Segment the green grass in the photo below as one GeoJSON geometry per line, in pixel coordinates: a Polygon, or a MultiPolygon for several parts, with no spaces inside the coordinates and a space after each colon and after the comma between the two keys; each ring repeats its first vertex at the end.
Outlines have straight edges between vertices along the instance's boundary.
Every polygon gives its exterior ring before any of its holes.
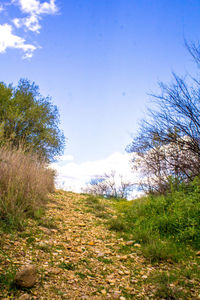
{"type": "Polygon", "coordinates": [[[98,260],[99,261],[105,264],[113,264],[113,263],[112,259],[110,259],[99,257],[98,260]]]}
{"type": "Polygon", "coordinates": [[[32,244],[36,241],[35,237],[31,236],[29,236],[26,240],[27,244],[32,244]]]}
{"type": "Polygon", "coordinates": [[[48,229],[58,229],[55,223],[55,220],[52,218],[38,218],[37,220],[37,224],[40,226],[44,227],[48,229]]]}
{"type": "Polygon", "coordinates": [[[82,279],[88,278],[87,277],[87,275],[83,273],[79,272],[76,272],[75,275],[77,275],[82,279]]]}
{"type": "Polygon", "coordinates": [[[14,284],[14,280],[16,273],[16,266],[12,263],[11,263],[8,268],[4,270],[4,271],[0,273],[0,290],[4,290],[5,289],[15,291],[16,289],[16,285],[14,284]]]}
{"type": "Polygon", "coordinates": [[[0,219],[0,233],[2,232],[6,233],[10,233],[14,231],[23,231],[27,224],[26,220],[23,219],[18,216],[11,214],[7,214],[6,218],[4,219],[0,219]]]}
{"type": "Polygon", "coordinates": [[[100,198],[95,196],[89,196],[86,201],[86,203],[90,208],[94,209],[94,210],[99,212],[100,211],[104,211],[105,209],[105,205],[101,203],[100,198]]]}
{"type": "Polygon", "coordinates": [[[156,290],[155,295],[158,299],[185,299],[185,300],[189,298],[189,295],[187,291],[183,290],[183,288],[179,286],[178,285],[176,281],[177,280],[178,280],[177,276],[173,274],[169,274],[166,272],[160,272],[162,273],[157,273],[152,279],[156,286],[156,290]],[[173,283],[176,282],[176,284],[173,283]]]}
{"type": "Polygon", "coordinates": [[[51,251],[51,247],[48,245],[37,245],[36,248],[38,248],[40,250],[45,251],[43,252],[49,253],[51,251]]]}
{"type": "Polygon", "coordinates": [[[75,265],[73,263],[69,262],[70,263],[61,262],[59,265],[60,268],[68,270],[75,270],[75,265]]]}
{"type": "Polygon", "coordinates": [[[108,207],[108,205],[103,197],[96,197],[98,196],[89,195],[86,200],[86,205],[89,209],[89,211],[94,213],[96,217],[101,219],[105,219],[105,220],[110,218],[111,216],[107,209],[108,207]]]}
{"type": "Polygon", "coordinates": [[[127,230],[127,226],[125,220],[118,217],[119,218],[114,218],[110,219],[109,224],[108,222],[109,226],[109,229],[117,232],[123,232],[127,230]]]}
{"type": "Polygon", "coordinates": [[[151,195],[132,201],[113,201],[113,205],[117,212],[118,217],[109,221],[109,228],[120,233],[126,239],[133,239],[142,246],[141,249],[144,255],[153,262],[167,261],[170,260],[177,262],[195,256],[195,251],[200,250],[200,179],[196,178],[193,182],[186,186],[183,185],[179,187],[179,190],[173,191],[164,196],[164,195],[159,196],[151,195]]]}
{"type": "Polygon", "coordinates": [[[155,296],[159,299],[190,299],[190,290],[195,288],[194,281],[198,282],[200,277],[200,270],[199,265],[190,265],[188,266],[183,266],[170,272],[164,271],[160,272],[156,271],[151,277],[149,282],[153,283],[156,288],[156,291],[155,296]]]}

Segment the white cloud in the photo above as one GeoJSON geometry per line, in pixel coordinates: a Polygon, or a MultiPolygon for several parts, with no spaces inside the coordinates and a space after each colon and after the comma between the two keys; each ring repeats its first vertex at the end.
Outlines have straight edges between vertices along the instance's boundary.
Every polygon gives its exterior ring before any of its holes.
{"type": "Polygon", "coordinates": [[[103,175],[104,173],[108,173],[114,170],[118,174],[122,175],[125,180],[133,182],[137,182],[137,176],[132,172],[130,164],[130,154],[124,154],[117,152],[104,159],[100,160],[93,161],[89,161],[82,163],[78,164],[74,162],[69,162],[68,155],[66,160],[62,160],[62,162],[53,163],[52,166],[57,172],[58,176],[57,177],[57,186],[62,189],[69,190],[76,192],[80,192],[92,178],[97,175],[103,175]]]}
{"type": "Polygon", "coordinates": [[[46,15],[55,14],[58,10],[56,4],[56,0],[43,1],[35,0],[10,0],[4,4],[0,4],[0,14],[6,7],[6,11],[9,6],[16,5],[18,6],[22,15],[19,17],[12,19],[12,24],[4,23],[6,24],[0,24],[0,53],[6,53],[7,48],[11,48],[20,49],[24,52],[23,58],[32,58],[33,54],[36,49],[40,48],[26,42],[26,40],[22,37],[20,32],[20,36],[13,33],[13,23],[17,30],[22,27],[27,31],[27,30],[38,33],[41,28],[40,22],[43,16],[46,15]]]}
{"type": "Polygon", "coordinates": [[[39,33],[39,31],[41,28],[40,24],[39,23],[38,16],[32,15],[26,18],[17,18],[13,19],[13,22],[16,27],[19,28],[23,26],[25,26],[28,30],[39,33]]]}
{"type": "Polygon", "coordinates": [[[55,0],[51,0],[48,2],[41,2],[37,0],[15,0],[14,3],[16,3],[19,7],[22,13],[27,14],[28,14],[28,16],[23,18],[17,18],[13,19],[13,23],[17,28],[24,27],[28,30],[33,31],[38,33],[41,28],[40,22],[42,15],[49,14],[55,14],[58,10],[58,9],[55,3],[55,0]]]}
{"type": "Polygon", "coordinates": [[[38,0],[16,0],[15,3],[16,1],[19,5],[23,13],[34,14],[40,15],[41,14],[53,14],[57,12],[57,7],[55,3],[55,0],[51,0],[48,2],[42,2],[42,3],[38,0]]]}
{"type": "Polygon", "coordinates": [[[7,48],[11,48],[20,49],[24,52],[24,54],[23,58],[30,58],[32,57],[33,53],[36,49],[37,48],[33,45],[29,44],[28,45],[24,39],[12,33],[12,26],[8,24],[2,24],[4,25],[0,25],[0,53],[5,53],[7,49],[7,48]]]}

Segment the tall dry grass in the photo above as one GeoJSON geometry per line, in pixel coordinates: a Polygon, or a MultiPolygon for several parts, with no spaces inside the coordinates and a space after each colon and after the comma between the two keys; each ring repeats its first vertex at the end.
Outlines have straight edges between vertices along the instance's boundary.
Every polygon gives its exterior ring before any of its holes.
{"type": "Polygon", "coordinates": [[[49,193],[54,191],[54,180],[55,174],[53,170],[51,170],[45,162],[35,154],[26,151],[24,147],[17,149],[10,148],[9,146],[3,146],[0,150],[0,220],[10,223],[21,224],[27,215],[34,215],[34,212],[44,205],[47,199],[49,193]]]}

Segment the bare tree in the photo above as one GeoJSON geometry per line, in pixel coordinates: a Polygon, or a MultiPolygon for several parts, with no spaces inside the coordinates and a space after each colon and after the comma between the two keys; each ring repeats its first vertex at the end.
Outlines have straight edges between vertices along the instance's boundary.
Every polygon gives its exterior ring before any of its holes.
{"type": "MultiPolygon", "coordinates": [[[[181,181],[187,181],[191,180],[196,176],[200,174],[200,81],[196,78],[183,78],[173,73],[173,80],[171,84],[159,83],[161,91],[160,95],[151,95],[155,109],[149,110],[148,119],[142,121],[139,132],[127,149],[128,152],[136,152],[138,159],[132,163],[136,169],[139,162],[141,172],[146,176],[146,185],[149,190],[153,189],[162,192],[168,188],[169,176],[181,181]]],[[[200,47],[192,44],[187,48],[199,67],[200,61],[200,47]]]]}
{"type": "Polygon", "coordinates": [[[125,179],[122,175],[116,174],[115,170],[110,172],[111,173],[105,173],[104,175],[100,176],[96,176],[93,178],[91,180],[87,185],[87,186],[84,190],[84,192],[91,194],[97,195],[101,195],[106,197],[123,198],[127,198],[127,197],[129,193],[132,189],[133,188],[133,184],[129,181],[125,179]]]}

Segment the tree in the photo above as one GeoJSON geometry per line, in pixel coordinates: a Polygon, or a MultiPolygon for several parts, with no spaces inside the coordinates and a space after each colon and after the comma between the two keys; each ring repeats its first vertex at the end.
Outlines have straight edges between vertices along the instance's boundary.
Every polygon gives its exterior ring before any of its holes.
{"type": "Polygon", "coordinates": [[[84,192],[95,195],[101,195],[106,197],[121,198],[127,198],[129,193],[130,192],[131,192],[133,188],[133,184],[129,181],[125,179],[122,175],[116,174],[115,170],[110,172],[111,173],[105,173],[105,174],[101,176],[97,176],[91,179],[91,180],[88,184],[84,192]]]}
{"type": "MultiPolygon", "coordinates": [[[[135,167],[140,163],[140,169],[146,177],[147,187],[150,190],[158,191],[162,192],[168,188],[169,184],[169,177],[173,177],[176,181],[190,181],[196,176],[200,175],[200,83],[199,79],[190,77],[189,79],[181,77],[173,73],[173,80],[171,84],[159,83],[161,92],[159,95],[152,95],[154,105],[154,109],[149,110],[148,119],[142,121],[140,127],[139,133],[133,139],[132,143],[127,148],[127,152],[136,152],[138,159],[134,161],[135,167]]],[[[193,57],[198,66],[200,65],[200,47],[193,44],[186,46],[193,57]]]]}
{"type": "Polygon", "coordinates": [[[62,132],[59,128],[59,115],[57,107],[53,105],[50,97],[44,97],[40,94],[38,86],[26,79],[21,79],[16,87],[9,85],[8,86],[2,82],[0,84],[0,140],[2,144],[8,141],[15,147],[18,147],[22,143],[28,148],[38,153],[50,161],[57,155],[61,154],[64,146],[64,136],[62,132]]]}

